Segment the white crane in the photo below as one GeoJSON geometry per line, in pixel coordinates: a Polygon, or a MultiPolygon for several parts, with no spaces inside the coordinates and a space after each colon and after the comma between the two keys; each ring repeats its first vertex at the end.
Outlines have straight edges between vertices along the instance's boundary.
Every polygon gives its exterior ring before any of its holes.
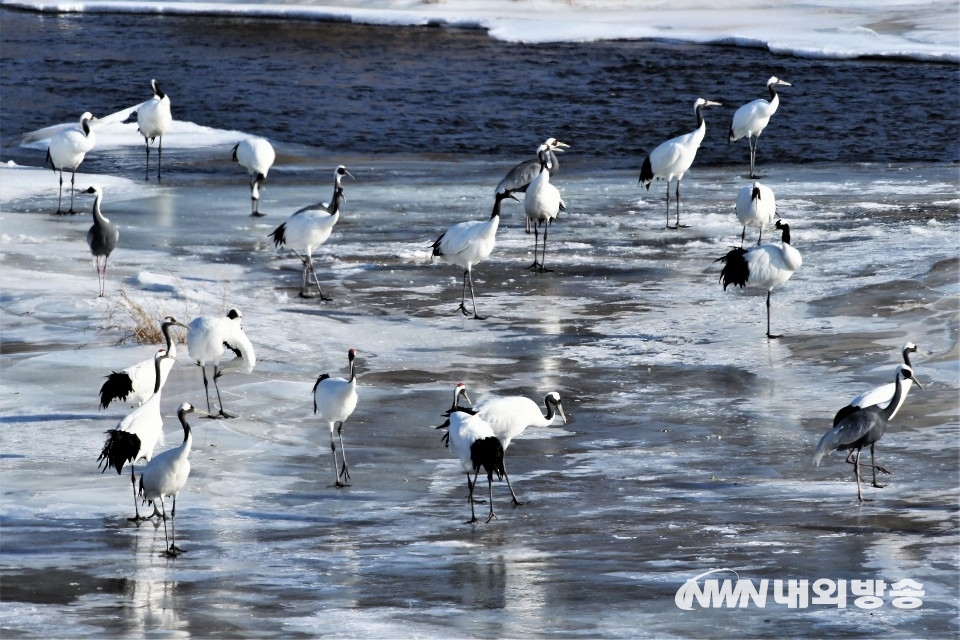
{"type": "Polygon", "coordinates": [[[544,263],[549,226],[559,213],[566,210],[565,204],[555,186],[550,183],[552,165],[549,145],[543,144],[538,147],[537,152],[541,167],[541,171],[530,183],[525,193],[524,202],[525,215],[534,228],[535,236],[535,243],[534,260],[529,268],[541,273],[551,270],[545,268],[544,263]],[[544,223],[544,239],[541,260],[537,260],[537,250],[540,225],[544,223]]]}
{"type": "Polygon", "coordinates": [[[242,316],[239,310],[231,308],[225,317],[201,316],[190,321],[188,325],[187,346],[189,357],[201,368],[207,401],[208,413],[211,413],[206,372],[205,368],[208,364],[213,366],[213,379],[220,409],[217,415],[224,418],[234,417],[224,411],[217,381],[229,366],[242,366],[245,373],[251,373],[256,365],[256,356],[252,344],[245,334],[242,327],[242,316]],[[231,351],[236,357],[221,367],[220,363],[227,350],[231,351]]]}
{"type": "MultiPolygon", "coordinates": [[[[133,365],[119,372],[111,372],[101,387],[99,394],[101,410],[105,409],[115,400],[123,401],[134,407],[141,405],[153,394],[155,385],[154,358],[149,358],[133,365]]],[[[160,364],[160,387],[163,387],[170,371],[175,362],[177,354],[176,342],[169,331],[173,326],[188,327],[171,316],[166,316],[161,323],[161,330],[166,342],[165,357],[160,364]]]]}
{"type": "Polygon", "coordinates": [[[57,214],[62,214],[62,196],[63,174],[64,169],[71,170],[71,199],[69,213],[75,213],[74,204],[75,172],[87,154],[93,149],[96,143],[96,136],[91,127],[91,122],[97,119],[89,112],[84,112],[81,117],[79,123],[79,128],[73,127],[62,129],[51,138],[48,148],[45,163],[49,163],[55,172],[59,170],[59,190],[57,214]]]}
{"type": "MultiPolygon", "coordinates": [[[[887,383],[857,396],[846,406],[842,408],[835,414],[834,427],[845,417],[851,413],[875,405],[885,409],[890,403],[895,393],[895,383],[887,383]]],[[[901,351],[904,367],[910,370],[911,375],[903,377],[902,383],[903,389],[900,399],[900,404],[894,407],[893,411],[890,415],[890,419],[894,418],[905,400],[915,379],[909,354],[919,352],[918,346],[909,340],[903,347],[901,351]]]]}
{"type": "Polygon", "coordinates": [[[124,465],[129,465],[131,470],[131,479],[135,508],[135,516],[128,519],[132,521],[141,521],[160,514],[155,508],[153,515],[146,518],[140,516],[138,507],[136,479],[134,472],[134,464],[142,458],[148,462],[153,458],[153,450],[162,436],[162,419],[160,411],[161,389],[160,379],[161,361],[168,357],[165,350],[161,350],[154,356],[154,391],[150,398],[120,421],[117,426],[107,432],[107,438],[97,461],[102,473],[111,467],[121,474],[124,465]]]}
{"type": "Polygon", "coordinates": [[[312,251],[326,242],[339,219],[341,205],[345,200],[343,188],[341,182],[343,175],[353,177],[344,166],[340,164],[335,171],[334,193],[330,203],[318,203],[304,207],[293,214],[269,235],[274,241],[276,247],[284,246],[292,250],[303,263],[300,297],[306,298],[309,285],[308,277],[312,273],[321,300],[328,301],[332,299],[324,296],[312,264],[312,251]]]}
{"type": "Polygon", "coordinates": [[[233,147],[232,160],[248,170],[251,177],[250,182],[252,209],[252,216],[259,217],[266,215],[259,212],[260,190],[265,179],[276,158],[276,154],[270,142],[262,138],[248,138],[238,143],[233,147]]]}
{"type": "Polygon", "coordinates": [[[648,190],[653,180],[663,178],[666,182],[666,202],[667,218],[666,229],[676,229],[681,227],[679,222],[680,208],[680,183],[684,175],[690,168],[695,159],[697,151],[705,135],[706,128],[701,109],[710,106],[721,106],[721,103],[698,98],[694,104],[698,127],[690,133],[667,140],[656,147],[643,161],[638,182],[648,190]],[[669,226],[670,208],[670,184],[671,180],[676,180],[676,226],[669,226]]]}
{"type": "Polygon", "coordinates": [[[86,240],[94,259],[98,275],[99,297],[103,297],[105,292],[105,282],[108,258],[117,245],[119,238],[119,231],[116,225],[102,214],[101,207],[103,192],[99,186],[92,186],[88,188],[87,193],[94,194],[94,201],[92,209],[93,223],[87,233],[86,240]]]}
{"type": "MultiPolygon", "coordinates": [[[[526,191],[530,183],[541,171],[541,162],[539,156],[517,164],[509,170],[496,187],[495,194],[503,192],[512,193],[521,193],[526,191]]],[[[569,148],[568,144],[562,142],[550,136],[543,144],[547,146],[550,166],[551,175],[556,175],[560,165],[557,153],[562,153],[565,148],[569,148]]],[[[531,232],[530,219],[525,216],[525,233],[531,232]]]]}
{"type": "Polygon", "coordinates": [[[720,276],[724,291],[730,283],[742,287],[753,286],[767,289],[766,303],[767,317],[767,337],[771,339],[783,336],[770,334],[770,295],[773,288],[786,282],[802,265],[802,256],[790,243],[790,232],[788,224],[778,220],[775,227],[782,230],[782,246],[768,244],[752,246],[748,249],[736,248],[716,261],[724,263],[720,276]]]}
{"type": "Polygon", "coordinates": [[[734,142],[743,137],[747,137],[750,150],[750,178],[756,178],[755,162],[756,146],[759,136],[767,125],[771,117],[776,111],[779,105],[779,96],[775,87],[792,85],[773,76],[766,82],[770,95],[770,100],[756,99],[738,108],[734,114],[729,134],[729,141],[734,142]]]}
{"type": "Polygon", "coordinates": [[[139,105],[136,112],[139,132],[145,138],[146,160],[145,179],[149,179],[149,162],[150,148],[154,140],[158,139],[157,163],[158,169],[157,174],[158,182],[161,178],[162,138],[169,128],[172,122],[170,99],[160,88],[156,80],[152,78],[151,85],[153,94],[151,98],[139,105]]]}
{"type": "Polygon", "coordinates": [[[191,466],[189,459],[193,440],[191,428],[186,419],[187,414],[195,411],[195,407],[185,401],[179,408],[177,414],[184,433],[184,440],[179,446],[162,452],[148,462],[141,475],[139,486],[139,495],[145,504],[150,502],[156,509],[156,502],[160,501],[160,511],[164,526],[165,538],[165,554],[174,558],[185,551],[176,544],[175,522],[176,501],[190,474],[191,466]],[[172,508],[170,516],[172,536],[172,543],[167,534],[167,520],[164,501],[167,496],[172,497],[172,508]]]}
{"type": "Polygon", "coordinates": [[[349,379],[331,378],[328,373],[320,375],[313,388],[314,412],[327,422],[330,432],[330,443],[336,476],[335,487],[348,486],[344,483],[350,479],[342,436],[344,421],[350,417],[355,409],[358,401],[355,365],[356,351],[352,348],[348,350],[349,379]],[[340,441],[342,468],[338,464],[334,435],[335,428],[340,441]]]}
{"type": "Polygon", "coordinates": [[[776,202],[774,192],[769,187],[754,181],[752,185],[741,187],[738,193],[735,209],[736,215],[743,228],[741,239],[741,248],[743,244],[747,225],[760,229],[757,244],[761,243],[763,229],[773,223],[776,215],[776,202]]]}
{"type": "Polygon", "coordinates": [[[472,266],[487,258],[494,248],[496,233],[499,225],[502,200],[508,198],[518,199],[510,192],[497,192],[491,216],[487,221],[469,221],[456,224],[440,235],[432,245],[432,255],[441,258],[447,262],[464,268],[462,294],[459,309],[465,316],[471,315],[465,306],[465,294],[468,283],[473,303],[473,319],[482,320],[486,318],[478,315],[472,280],[472,266]]]}
{"type": "Polygon", "coordinates": [[[467,476],[471,517],[466,523],[471,524],[478,522],[475,513],[473,495],[480,468],[483,467],[487,474],[489,499],[489,514],[486,520],[488,522],[497,517],[493,508],[492,475],[496,473],[499,481],[503,479],[506,473],[503,463],[504,450],[500,441],[494,434],[491,426],[480,417],[471,413],[469,409],[460,408],[451,411],[447,420],[436,429],[448,429],[444,439],[460,461],[462,470],[467,476]],[[472,481],[470,477],[471,471],[475,475],[472,481]]]}
{"type": "MultiPolygon", "coordinates": [[[[858,501],[864,501],[861,490],[860,459],[862,448],[869,445],[871,453],[871,467],[873,471],[873,486],[877,488],[884,487],[876,482],[876,470],[889,474],[888,470],[875,464],[874,451],[875,443],[881,439],[885,432],[888,422],[901,404],[904,391],[902,380],[913,377],[912,370],[905,365],[899,365],[896,370],[894,383],[895,391],[890,403],[884,408],[874,405],[849,414],[821,438],[816,447],[813,460],[814,464],[818,466],[822,458],[832,450],[851,450],[845,461],[854,465],[854,471],[857,483],[858,501]]],[[[913,378],[918,387],[922,390],[922,386],[913,378]]]]}
{"type": "MultiPolygon", "coordinates": [[[[565,424],[566,418],[559,393],[553,390],[545,395],[544,404],[547,414],[542,414],[536,402],[523,396],[490,397],[485,399],[473,407],[481,418],[489,424],[495,435],[500,441],[505,452],[513,438],[521,434],[528,426],[545,427],[550,426],[558,415],[565,424]]],[[[462,409],[459,405],[459,397],[463,397],[469,402],[466,392],[466,387],[461,383],[457,388],[451,411],[462,409]]],[[[514,504],[519,506],[523,504],[516,496],[506,472],[504,463],[504,475],[514,504]]]]}

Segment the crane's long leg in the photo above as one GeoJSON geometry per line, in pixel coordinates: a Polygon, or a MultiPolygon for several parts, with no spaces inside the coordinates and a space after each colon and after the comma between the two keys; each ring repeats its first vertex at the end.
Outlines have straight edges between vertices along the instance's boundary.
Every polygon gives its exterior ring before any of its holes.
{"type": "Polygon", "coordinates": [[[169,547],[169,553],[175,556],[185,552],[180,548],[176,544],[175,520],[176,502],[176,496],[173,496],[172,503],[171,520],[172,542],[169,547]]]}
{"type": "Polygon", "coordinates": [[[211,411],[209,395],[208,388],[208,381],[207,377],[205,373],[205,366],[197,364],[200,366],[202,373],[205,392],[206,401],[208,409],[207,412],[208,415],[212,416],[212,411],[211,411]]]}
{"type": "Polygon", "coordinates": [[[485,522],[488,523],[493,519],[498,519],[494,511],[493,506],[492,479],[492,471],[488,471],[487,475],[488,479],[488,492],[489,496],[490,506],[489,514],[485,522]]]}
{"type": "Polygon", "coordinates": [[[213,379],[217,396],[218,402],[220,409],[218,415],[224,418],[232,418],[237,417],[224,411],[223,406],[222,400],[220,395],[217,382],[218,378],[222,376],[222,372],[218,370],[218,366],[214,364],[214,374],[213,379]]]}
{"type": "Polygon", "coordinates": [[[874,451],[875,442],[871,446],[871,465],[873,469],[873,486],[877,488],[882,488],[886,485],[881,485],[877,483],[876,477],[876,473],[878,470],[883,473],[888,474],[892,474],[888,470],[881,466],[875,464],[874,451]]]}
{"type": "Polygon", "coordinates": [[[76,167],[72,170],[71,185],[71,200],[69,212],[70,214],[76,213],[74,207],[75,182],[76,167]]]}
{"type": "Polygon", "coordinates": [[[333,458],[333,466],[336,478],[334,486],[340,488],[347,486],[340,481],[341,474],[336,454],[336,448],[333,429],[333,425],[331,422],[330,431],[330,446],[333,458]]]}
{"type": "Polygon", "coordinates": [[[148,139],[145,135],[146,160],[145,173],[145,180],[149,180],[149,164],[150,144],[148,139]]]}
{"type": "MultiPolygon", "coordinates": [[[[469,271],[465,270],[463,274],[462,281],[462,286],[461,301],[459,309],[463,315],[468,316],[469,314],[465,307],[465,292],[466,294],[468,275],[469,271]]],[[[475,304],[474,307],[475,310],[475,304]]]]}
{"type": "Polygon", "coordinates": [[[768,289],[766,300],[767,324],[767,334],[768,339],[774,339],[781,338],[783,334],[774,335],[770,333],[770,301],[771,293],[768,289]]]}
{"type": "MultiPolygon", "coordinates": [[[[467,472],[467,478],[469,493],[469,501],[471,509],[471,519],[465,523],[472,524],[479,522],[475,515],[473,495],[476,482],[476,475],[473,482],[471,482],[469,472],[467,472]]],[[[478,467],[477,473],[478,475],[479,469],[478,467]]]]}
{"type": "Polygon", "coordinates": [[[670,184],[669,177],[666,182],[667,185],[666,190],[666,227],[664,227],[668,229],[673,228],[669,225],[670,209],[669,205],[670,203],[670,193],[669,188],[670,184]]]}
{"type": "Polygon", "coordinates": [[[676,228],[678,229],[682,227],[687,227],[690,225],[681,225],[679,221],[680,215],[680,180],[678,179],[676,187],[676,228]]]}
{"type": "Polygon", "coordinates": [[[132,522],[138,522],[148,519],[140,516],[139,512],[137,496],[136,481],[134,471],[134,466],[131,462],[130,466],[131,470],[131,482],[133,489],[133,495],[135,507],[135,516],[127,519],[132,522]]]}
{"type": "Polygon", "coordinates": [[[745,237],[746,225],[744,225],[743,228],[741,239],[741,249],[743,246],[743,244],[745,240],[745,237]]]}
{"type": "Polygon", "coordinates": [[[858,449],[858,452],[855,460],[854,467],[854,472],[856,477],[858,494],[858,500],[863,503],[864,499],[862,496],[861,486],[860,469],[860,459],[862,451],[858,449]]]}
{"type": "Polygon", "coordinates": [[[472,273],[469,269],[466,273],[468,279],[471,296],[473,304],[473,318],[479,320],[483,320],[487,317],[482,317],[477,314],[477,308],[474,291],[474,287],[472,281],[472,273]]]}
{"type": "Polygon", "coordinates": [[[540,262],[539,272],[552,272],[552,269],[547,269],[545,266],[545,254],[547,242],[548,233],[551,222],[550,220],[547,220],[544,226],[544,242],[542,245],[542,254],[540,262]]]}
{"type": "Polygon", "coordinates": [[[347,463],[345,457],[345,448],[343,442],[342,436],[343,424],[343,420],[339,424],[337,432],[339,437],[341,450],[342,468],[340,474],[346,480],[350,479],[347,463]]]}
{"type": "Polygon", "coordinates": [[[160,500],[162,512],[161,514],[163,522],[165,538],[165,549],[164,553],[169,556],[174,555],[171,551],[172,546],[169,540],[167,525],[167,518],[165,512],[165,505],[163,497],[161,495],[160,500]]]}
{"type": "Polygon", "coordinates": [[[541,266],[537,259],[539,242],[538,241],[539,237],[539,233],[540,221],[538,220],[533,222],[533,227],[535,235],[535,241],[534,260],[532,264],[527,267],[535,270],[541,266]]]}
{"type": "Polygon", "coordinates": [[[509,477],[506,472],[505,465],[504,463],[504,474],[509,490],[511,494],[513,505],[520,506],[524,504],[523,502],[519,501],[514,491],[510,482],[509,477]]]}
{"type": "Polygon", "coordinates": [[[62,208],[62,195],[63,175],[63,171],[61,168],[59,171],[59,187],[58,206],[57,215],[63,215],[62,208]]]}
{"type": "Polygon", "coordinates": [[[157,153],[158,159],[158,182],[160,182],[161,178],[162,151],[162,135],[158,139],[158,155],[157,153]]]}

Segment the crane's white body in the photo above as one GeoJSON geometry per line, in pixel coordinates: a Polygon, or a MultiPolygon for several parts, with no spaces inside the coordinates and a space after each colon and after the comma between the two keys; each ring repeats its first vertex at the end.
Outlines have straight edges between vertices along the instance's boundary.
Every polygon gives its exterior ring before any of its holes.
{"type": "Polygon", "coordinates": [[[148,177],[149,171],[149,161],[150,147],[155,139],[159,139],[158,146],[158,181],[161,175],[162,147],[162,138],[169,129],[172,123],[171,103],[168,95],[161,91],[155,79],[151,80],[152,97],[139,105],[137,109],[137,116],[138,130],[145,140],[146,156],[146,165],[145,176],[148,177]]]}
{"type": "MultiPolygon", "coordinates": [[[[252,344],[243,331],[240,312],[232,308],[226,317],[202,316],[194,319],[188,324],[187,347],[189,356],[201,369],[206,393],[208,389],[208,382],[205,369],[206,365],[212,365],[214,369],[213,378],[220,406],[219,416],[224,417],[232,417],[224,411],[219,392],[217,381],[221,374],[230,367],[239,367],[246,373],[251,373],[256,365],[256,355],[252,344]],[[221,367],[220,363],[228,349],[236,356],[221,367]]],[[[209,397],[207,393],[208,414],[210,411],[209,397]]]]}
{"type": "Polygon", "coordinates": [[[166,515],[164,501],[169,496],[172,500],[171,520],[173,532],[173,542],[166,547],[166,553],[172,557],[184,551],[176,546],[175,523],[176,501],[188,478],[191,470],[189,458],[193,442],[192,431],[185,417],[186,413],[194,411],[194,407],[188,403],[183,403],[177,412],[184,431],[184,440],[179,446],[160,453],[149,462],[144,469],[140,479],[140,496],[144,502],[161,502],[161,513],[164,521],[165,539],[168,540],[166,532],[166,515]]]}
{"type": "Polygon", "coordinates": [[[327,422],[330,433],[330,445],[333,456],[336,479],[335,486],[341,487],[346,485],[340,479],[349,480],[349,474],[342,437],[343,424],[353,413],[357,405],[358,399],[355,366],[355,350],[351,348],[348,352],[349,372],[349,379],[320,376],[314,386],[313,392],[314,398],[314,413],[318,414],[323,421],[327,422]],[[342,469],[337,462],[335,439],[335,431],[340,440],[343,462],[342,469]]]}
{"type": "Polygon", "coordinates": [[[488,423],[506,451],[512,440],[523,432],[528,426],[541,427],[547,427],[553,424],[555,417],[559,415],[565,423],[566,419],[560,406],[559,395],[554,392],[550,392],[556,399],[556,406],[559,410],[555,413],[548,406],[549,418],[543,414],[539,405],[529,398],[522,396],[488,397],[474,407],[478,412],[480,417],[488,423]]]}
{"type": "Polygon", "coordinates": [[[705,120],[702,115],[702,108],[708,106],[720,106],[718,102],[698,98],[695,102],[694,106],[698,127],[689,133],[667,140],[656,147],[644,160],[640,176],[640,183],[648,189],[652,181],[663,178],[666,182],[667,218],[667,228],[671,228],[669,222],[670,182],[676,180],[677,219],[675,227],[679,227],[679,196],[680,182],[693,163],[700,145],[705,136],[706,130],[705,120]]]}
{"type": "Polygon", "coordinates": [[[54,170],[59,172],[59,193],[57,214],[61,213],[63,170],[67,169],[72,172],[71,183],[71,202],[69,213],[74,213],[75,173],[87,154],[96,146],[96,136],[91,125],[92,121],[97,119],[89,112],[85,112],[81,117],[78,126],[61,129],[50,139],[47,156],[54,170]]]}
{"type": "Polygon", "coordinates": [[[472,267],[489,256],[494,248],[500,217],[501,201],[506,198],[516,198],[509,190],[495,193],[495,203],[490,218],[484,221],[468,221],[453,225],[432,244],[433,255],[447,262],[464,268],[464,286],[459,309],[466,315],[470,315],[465,306],[465,288],[469,285],[474,308],[474,319],[484,319],[477,314],[472,275],[472,267]]]}
{"type": "Polygon", "coordinates": [[[503,447],[495,435],[490,425],[479,416],[458,410],[452,410],[446,423],[449,447],[461,462],[461,469],[467,476],[471,517],[468,523],[474,523],[478,521],[475,515],[473,494],[480,467],[487,469],[490,510],[486,522],[496,518],[493,506],[492,474],[496,473],[499,479],[507,475],[503,463],[503,447]],[[474,481],[470,477],[470,473],[474,473],[474,481]]]}
{"type": "Polygon", "coordinates": [[[307,297],[308,275],[312,274],[322,300],[331,300],[323,294],[312,263],[312,251],[327,241],[340,217],[340,208],[345,199],[341,181],[344,175],[354,178],[344,166],[340,164],[335,171],[335,179],[333,197],[329,203],[318,203],[304,207],[293,214],[269,235],[274,241],[276,247],[285,247],[293,250],[303,263],[300,297],[307,297]]]}
{"type": "Polygon", "coordinates": [[[558,189],[550,181],[550,168],[547,166],[546,170],[542,170],[530,183],[525,193],[524,200],[524,209],[526,217],[534,224],[545,222],[549,223],[556,219],[560,211],[563,202],[558,189]]]}
{"type": "MultiPolygon", "coordinates": [[[[154,358],[149,358],[124,369],[120,373],[112,372],[100,390],[101,409],[106,409],[113,400],[118,399],[122,400],[132,407],[139,406],[153,394],[156,381],[154,358]]],[[[176,342],[170,333],[171,326],[185,326],[168,315],[161,324],[161,330],[166,340],[165,357],[160,362],[160,389],[164,386],[170,371],[175,363],[177,354],[176,342]]]]}
{"type": "Polygon", "coordinates": [[[241,141],[233,148],[233,159],[246,169],[251,176],[250,181],[252,208],[252,215],[257,216],[264,215],[259,213],[258,206],[262,182],[267,178],[269,170],[275,162],[276,154],[270,142],[262,138],[249,138],[241,141]]]}
{"type": "Polygon", "coordinates": [[[792,86],[774,76],[768,80],[767,85],[770,95],[770,99],[757,99],[747,103],[737,109],[733,117],[729,135],[729,141],[734,142],[746,136],[750,149],[750,177],[756,177],[755,166],[755,159],[757,139],[768,124],[770,119],[779,107],[779,96],[776,91],[776,86],[792,86]]]}
{"type": "Polygon", "coordinates": [[[760,232],[757,244],[761,242],[763,229],[773,223],[776,213],[776,201],[774,192],[768,186],[755,182],[751,185],[742,187],[738,192],[735,210],[738,221],[743,225],[742,243],[745,238],[745,231],[748,226],[758,228],[760,232]]]}

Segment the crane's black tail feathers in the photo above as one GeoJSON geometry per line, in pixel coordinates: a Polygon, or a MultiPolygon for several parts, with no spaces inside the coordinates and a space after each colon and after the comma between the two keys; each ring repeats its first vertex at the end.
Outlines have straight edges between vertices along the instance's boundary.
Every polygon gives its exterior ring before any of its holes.
{"type": "Polygon", "coordinates": [[[650,184],[653,180],[654,176],[649,156],[647,156],[642,165],[638,184],[643,184],[649,191],[650,184]]]}
{"type": "Polygon", "coordinates": [[[433,242],[431,246],[433,251],[432,252],[432,256],[440,256],[444,255],[441,249],[441,242],[446,233],[439,235],[436,241],[433,242]]]}
{"type": "Polygon", "coordinates": [[[501,481],[506,473],[504,465],[504,452],[503,447],[499,439],[495,437],[487,437],[475,441],[471,446],[471,459],[475,472],[482,466],[487,473],[488,479],[492,479],[493,472],[497,474],[497,479],[501,481]]]}
{"type": "Polygon", "coordinates": [[[748,250],[741,248],[734,248],[724,256],[715,261],[721,262],[725,265],[722,269],[720,275],[720,281],[723,285],[724,290],[731,284],[743,287],[746,285],[749,275],[749,271],[747,262],[745,258],[748,250]]]}
{"type": "Polygon", "coordinates": [[[137,435],[116,429],[112,429],[106,432],[108,436],[101,453],[97,461],[102,473],[112,466],[120,474],[124,465],[128,462],[132,463],[140,451],[141,441],[137,435]]]}
{"type": "Polygon", "coordinates": [[[279,227],[269,234],[268,233],[268,237],[270,237],[274,240],[275,247],[279,247],[285,244],[285,235],[286,223],[282,223],[279,227]]]}
{"type": "Polygon", "coordinates": [[[113,372],[106,377],[107,379],[100,389],[100,406],[101,410],[108,408],[111,402],[115,400],[125,401],[130,394],[134,392],[132,381],[129,375],[125,373],[113,372]]]}

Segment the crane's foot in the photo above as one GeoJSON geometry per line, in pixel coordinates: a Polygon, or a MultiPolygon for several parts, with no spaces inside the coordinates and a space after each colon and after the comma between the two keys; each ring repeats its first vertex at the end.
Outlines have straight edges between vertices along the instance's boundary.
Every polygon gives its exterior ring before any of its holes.
{"type": "Polygon", "coordinates": [[[515,506],[521,506],[525,503],[521,501],[519,501],[515,496],[513,497],[512,498],[512,504],[515,506]]]}
{"type": "Polygon", "coordinates": [[[252,217],[264,217],[268,214],[261,213],[258,211],[251,214],[252,217]]]}
{"type": "Polygon", "coordinates": [[[485,316],[480,316],[475,312],[474,311],[473,319],[478,320],[485,320],[488,318],[485,316]]]}
{"type": "Polygon", "coordinates": [[[485,522],[488,523],[492,520],[494,519],[499,520],[498,516],[493,512],[491,511],[485,522]]]}
{"type": "Polygon", "coordinates": [[[475,517],[473,517],[473,518],[465,522],[467,524],[475,524],[479,522],[479,520],[475,517]]]}
{"type": "Polygon", "coordinates": [[[468,316],[471,314],[470,313],[466,308],[464,304],[465,303],[461,303],[458,308],[458,309],[464,316],[468,316]]]}
{"type": "Polygon", "coordinates": [[[349,480],[350,479],[350,475],[346,464],[344,463],[341,470],[340,477],[341,477],[345,480],[349,480]]]}
{"type": "Polygon", "coordinates": [[[337,488],[345,488],[349,486],[349,484],[341,482],[339,479],[335,482],[334,487],[337,488]]]}
{"type": "Polygon", "coordinates": [[[136,515],[127,519],[128,521],[138,523],[146,521],[150,519],[149,517],[141,516],[138,514],[136,515]]]}
{"type": "Polygon", "coordinates": [[[878,488],[884,488],[886,485],[879,484],[875,481],[871,483],[873,487],[878,488]]]}
{"type": "Polygon", "coordinates": [[[767,333],[766,336],[769,339],[778,339],[783,337],[783,334],[773,334],[767,333]]]}

